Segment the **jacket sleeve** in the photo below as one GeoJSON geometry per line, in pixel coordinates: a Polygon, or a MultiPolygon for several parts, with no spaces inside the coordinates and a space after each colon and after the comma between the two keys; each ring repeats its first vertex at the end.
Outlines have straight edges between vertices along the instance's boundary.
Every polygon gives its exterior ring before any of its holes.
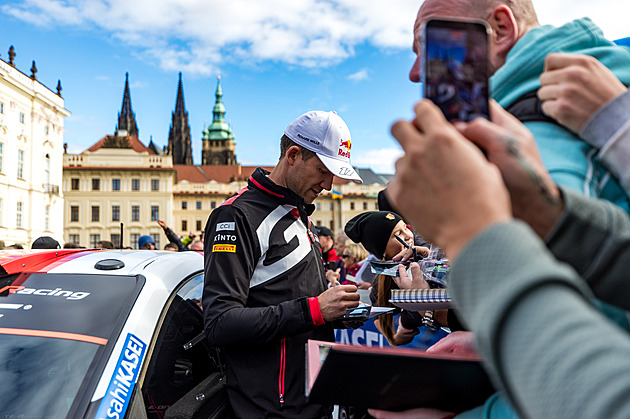
{"type": "Polygon", "coordinates": [[[562,189],[565,202],[565,211],[547,239],[547,245],[556,258],[571,265],[583,279],[587,281],[597,298],[607,303],[630,310],[630,293],[628,269],[628,261],[630,261],[630,218],[627,213],[608,201],[584,197],[567,189],[562,189]]]}
{"type": "Polygon", "coordinates": [[[282,302],[277,305],[261,307],[248,306],[250,280],[260,257],[260,253],[257,235],[243,212],[231,205],[218,207],[212,214],[206,226],[204,246],[205,272],[203,302],[205,328],[210,344],[219,346],[252,343],[264,343],[312,330],[315,326],[307,297],[282,302]]]}
{"type": "Polygon", "coordinates": [[[177,234],[175,234],[173,230],[167,227],[164,231],[166,235],[169,242],[174,243],[178,246],[178,250],[181,251],[186,251],[190,250],[189,248],[184,245],[177,234]]]}
{"type": "Polygon", "coordinates": [[[555,260],[546,247],[527,226],[517,221],[493,226],[472,240],[456,259],[449,274],[449,287],[466,323],[475,334],[478,348],[493,382],[506,395],[521,417],[573,418],[578,417],[630,417],[630,363],[627,356],[630,351],[630,336],[610,322],[593,307],[591,291],[573,269],[555,260]]]}
{"type": "Polygon", "coordinates": [[[611,171],[619,180],[626,193],[630,195],[630,169],[627,164],[630,157],[630,119],[627,112],[630,107],[630,89],[605,104],[587,121],[580,133],[581,137],[587,142],[600,150],[598,157],[611,171]]]}

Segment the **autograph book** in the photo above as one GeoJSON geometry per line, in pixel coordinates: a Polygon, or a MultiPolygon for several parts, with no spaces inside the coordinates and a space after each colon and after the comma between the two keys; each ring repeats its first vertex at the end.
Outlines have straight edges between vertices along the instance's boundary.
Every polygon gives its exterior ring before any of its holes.
{"type": "Polygon", "coordinates": [[[391,296],[389,302],[395,306],[407,310],[414,311],[433,310],[455,308],[447,289],[443,288],[440,289],[436,288],[434,289],[403,289],[391,290],[391,296]]]}
{"type": "Polygon", "coordinates": [[[477,357],[448,354],[429,354],[417,349],[367,347],[309,340],[307,344],[306,377],[306,395],[314,402],[391,410],[403,410],[419,407],[430,407],[457,412],[461,412],[484,403],[494,390],[477,357]]]}

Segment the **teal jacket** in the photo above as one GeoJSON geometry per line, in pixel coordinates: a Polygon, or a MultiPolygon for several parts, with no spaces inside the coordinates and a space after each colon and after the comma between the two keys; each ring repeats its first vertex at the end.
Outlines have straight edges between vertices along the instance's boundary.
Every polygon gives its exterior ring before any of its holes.
{"type": "MultiPolygon", "coordinates": [[[[548,25],[532,29],[517,42],[508,55],[506,62],[490,79],[490,86],[493,97],[504,109],[525,93],[540,87],[538,78],[544,69],[544,59],[550,52],[577,53],[591,55],[599,60],[610,69],[626,85],[630,85],[630,48],[618,46],[604,38],[602,31],[588,18],[576,20],[558,28],[548,25]]],[[[628,197],[612,174],[605,169],[597,159],[597,150],[574,134],[558,125],[544,122],[530,122],[525,124],[535,137],[544,163],[556,183],[588,196],[606,199],[629,211],[630,207],[628,197]]]]}

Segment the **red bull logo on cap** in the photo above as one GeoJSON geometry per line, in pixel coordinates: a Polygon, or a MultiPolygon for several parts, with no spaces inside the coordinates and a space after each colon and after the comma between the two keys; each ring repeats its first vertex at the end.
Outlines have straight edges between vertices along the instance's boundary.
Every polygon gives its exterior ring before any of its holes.
{"type": "Polygon", "coordinates": [[[350,158],[351,142],[351,140],[349,139],[345,141],[341,139],[339,148],[338,153],[339,156],[344,156],[342,157],[350,158]],[[345,147],[345,151],[341,148],[341,147],[345,147]]]}

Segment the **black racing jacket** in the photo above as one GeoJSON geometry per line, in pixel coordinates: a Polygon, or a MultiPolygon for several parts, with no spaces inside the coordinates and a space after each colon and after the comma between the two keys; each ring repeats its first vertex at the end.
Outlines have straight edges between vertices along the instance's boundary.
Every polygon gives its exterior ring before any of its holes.
{"type": "Polygon", "coordinates": [[[268,173],[259,167],[250,178],[247,186],[213,211],[206,224],[204,245],[205,265],[205,279],[203,301],[205,327],[210,344],[219,347],[226,367],[228,393],[232,407],[238,417],[248,418],[271,417],[296,417],[311,418],[328,416],[328,407],[308,403],[305,394],[305,344],[308,339],[332,341],[334,337],[332,325],[324,324],[316,297],[327,289],[321,254],[321,248],[309,217],[314,208],[293,192],[274,183],[267,177],[268,173]]]}

